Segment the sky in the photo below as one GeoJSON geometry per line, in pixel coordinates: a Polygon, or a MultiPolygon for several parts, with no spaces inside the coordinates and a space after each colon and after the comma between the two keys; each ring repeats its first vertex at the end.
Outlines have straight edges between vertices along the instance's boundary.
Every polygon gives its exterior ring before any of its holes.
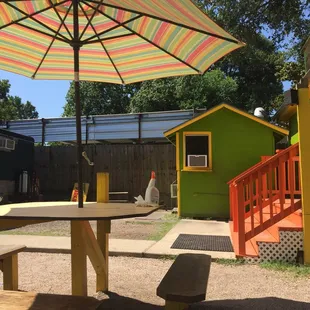
{"type": "MultiPolygon", "coordinates": [[[[10,91],[10,95],[14,96],[18,96],[22,98],[22,102],[30,101],[36,108],[39,114],[39,118],[43,118],[60,117],[63,112],[63,107],[66,102],[65,98],[70,85],[70,81],[33,80],[29,78],[23,76],[8,72],[0,70],[0,79],[9,79],[11,86],[10,91]]],[[[284,90],[290,89],[290,82],[284,82],[284,90]]]]}
{"type": "Polygon", "coordinates": [[[39,114],[39,118],[59,117],[63,112],[63,107],[66,101],[65,98],[70,85],[70,81],[61,81],[39,80],[33,80],[29,78],[23,76],[8,72],[0,70],[0,79],[8,79],[11,85],[10,91],[10,95],[14,96],[18,96],[22,98],[22,102],[30,101],[36,108],[39,114]]]}

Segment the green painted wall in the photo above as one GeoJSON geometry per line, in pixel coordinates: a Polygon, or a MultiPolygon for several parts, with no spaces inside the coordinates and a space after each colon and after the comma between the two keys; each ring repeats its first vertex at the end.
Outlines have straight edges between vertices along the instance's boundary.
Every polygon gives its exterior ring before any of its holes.
{"type": "Polygon", "coordinates": [[[291,118],[289,122],[289,140],[291,145],[295,144],[295,143],[299,142],[298,127],[297,113],[296,112],[291,118]]]}
{"type": "Polygon", "coordinates": [[[183,170],[183,131],[210,131],[212,134],[212,160],[213,168],[212,172],[202,172],[180,171],[180,188],[181,216],[196,217],[229,218],[229,194],[227,182],[259,161],[261,155],[273,155],[275,151],[273,131],[269,128],[243,116],[224,108],[180,130],[180,169],[183,170]]]}

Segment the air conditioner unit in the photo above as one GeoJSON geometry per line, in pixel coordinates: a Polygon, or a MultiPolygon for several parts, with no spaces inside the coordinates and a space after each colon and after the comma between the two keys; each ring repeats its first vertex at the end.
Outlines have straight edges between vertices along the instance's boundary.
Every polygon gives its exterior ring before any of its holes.
{"type": "Polygon", "coordinates": [[[10,139],[2,138],[0,138],[0,150],[7,151],[11,151],[15,150],[15,141],[10,139]]]}
{"type": "Polygon", "coordinates": [[[188,155],[188,166],[191,167],[208,167],[208,164],[207,155],[188,155]]]}
{"type": "Polygon", "coordinates": [[[177,188],[178,188],[176,183],[172,183],[170,186],[171,199],[172,198],[177,198],[177,188]]]}

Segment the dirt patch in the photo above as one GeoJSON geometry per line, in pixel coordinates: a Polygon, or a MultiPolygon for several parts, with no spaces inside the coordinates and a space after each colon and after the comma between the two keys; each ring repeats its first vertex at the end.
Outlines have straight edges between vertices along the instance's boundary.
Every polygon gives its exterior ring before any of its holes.
{"type": "MultiPolygon", "coordinates": [[[[196,309],[218,309],[271,310],[310,309],[310,297],[309,292],[310,278],[294,278],[288,273],[284,273],[267,270],[255,265],[230,266],[212,263],[207,296],[208,302],[191,308],[196,309]]],[[[158,260],[142,258],[110,257],[110,300],[104,300],[100,309],[136,309],[157,310],[162,309],[163,300],[156,296],[156,288],[164,275],[172,264],[172,260],[158,260]]],[[[56,254],[21,253],[19,257],[20,285],[21,290],[49,293],[71,294],[70,255],[56,254]]],[[[95,293],[95,275],[89,263],[88,268],[88,294],[92,297],[95,293]]],[[[2,275],[0,271],[0,283],[2,283],[2,275]]]]}

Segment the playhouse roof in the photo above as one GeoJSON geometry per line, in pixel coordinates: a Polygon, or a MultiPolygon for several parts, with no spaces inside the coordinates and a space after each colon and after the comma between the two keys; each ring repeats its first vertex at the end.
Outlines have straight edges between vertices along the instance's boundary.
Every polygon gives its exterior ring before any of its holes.
{"type": "Polygon", "coordinates": [[[178,131],[204,118],[218,111],[219,110],[224,108],[234,112],[238,114],[248,118],[261,124],[272,129],[273,131],[282,135],[288,135],[288,130],[287,130],[283,128],[272,124],[268,122],[253,115],[236,108],[227,104],[221,104],[217,106],[196,117],[181,124],[163,133],[166,137],[170,136],[174,134],[178,131]]]}

